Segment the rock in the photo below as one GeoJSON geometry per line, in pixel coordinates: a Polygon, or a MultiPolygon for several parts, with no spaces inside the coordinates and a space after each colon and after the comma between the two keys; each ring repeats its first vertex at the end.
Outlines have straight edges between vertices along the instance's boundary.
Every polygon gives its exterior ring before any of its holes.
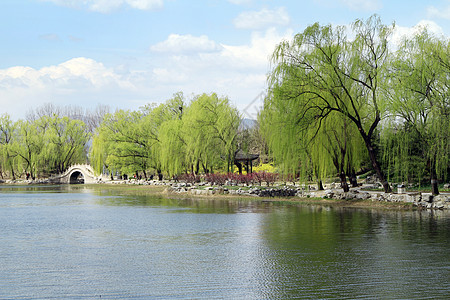
{"type": "Polygon", "coordinates": [[[433,202],[441,202],[445,203],[446,202],[450,202],[450,196],[445,195],[441,194],[439,195],[437,195],[433,197],[433,202]]]}
{"type": "Polygon", "coordinates": [[[440,201],[433,203],[433,207],[437,209],[443,209],[444,207],[444,203],[443,201],[440,201]]]}
{"type": "Polygon", "coordinates": [[[433,198],[434,198],[432,194],[430,193],[423,193],[422,196],[422,201],[429,203],[433,202],[433,198]]]}
{"type": "Polygon", "coordinates": [[[371,195],[368,193],[360,193],[356,195],[356,198],[362,200],[366,200],[371,198],[371,195]]]}
{"type": "Polygon", "coordinates": [[[415,193],[417,194],[407,194],[404,201],[410,203],[419,202],[423,199],[422,198],[420,193],[415,193]]]}

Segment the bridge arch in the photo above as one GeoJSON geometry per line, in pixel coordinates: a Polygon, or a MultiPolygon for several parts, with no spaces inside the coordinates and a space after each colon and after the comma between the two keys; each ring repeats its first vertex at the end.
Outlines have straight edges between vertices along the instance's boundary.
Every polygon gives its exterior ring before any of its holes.
{"type": "Polygon", "coordinates": [[[69,184],[84,184],[85,182],[85,176],[82,171],[78,170],[74,170],[70,173],[69,178],[69,184]]]}
{"type": "Polygon", "coordinates": [[[105,179],[103,175],[96,177],[93,170],[91,166],[87,164],[78,164],[70,166],[64,173],[58,175],[52,176],[49,180],[50,182],[55,183],[72,184],[81,183],[90,184],[95,183],[99,181],[107,181],[107,177],[105,179]]]}

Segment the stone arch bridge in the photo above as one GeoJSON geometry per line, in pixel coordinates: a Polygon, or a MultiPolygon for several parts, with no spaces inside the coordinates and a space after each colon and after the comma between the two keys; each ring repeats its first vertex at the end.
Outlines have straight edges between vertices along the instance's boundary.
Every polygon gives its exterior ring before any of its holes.
{"type": "Polygon", "coordinates": [[[53,176],[48,180],[52,183],[69,184],[77,184],[82,183],[89,184],[96,183],[102,180],[104,181],[106,179],[101,176],[96,177],[93,170],[91,166],[87,164],[76,164],[71,166],[63,173],[58,175],[53,176]]]}

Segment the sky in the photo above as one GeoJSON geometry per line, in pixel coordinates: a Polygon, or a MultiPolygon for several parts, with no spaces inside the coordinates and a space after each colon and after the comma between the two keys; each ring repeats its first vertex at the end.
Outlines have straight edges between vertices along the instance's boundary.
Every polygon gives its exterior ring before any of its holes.
{"type": "Polygon", "coordinates": [[[385,25],[395,22],[396,28],[393,40],[412,33],[420,26],[428,26],[429,30],[439,35],[450,36],[450,0],[259,0],[28,0],[0,0],[0,114],[8,113],[14,120],[25,118],[27,113],[47,103],[59,106],[79,106],[92,110],[99,105],[107,105],[114,109],[136,110],[149,103],[162,103],[181,90],[188,100],[201,93],[215,93],[230,100],[247,118],[254,118],[267,88],[267,76],[271,67],[269,58],[276,44],[289,39],[317,21],[322,25],[349,25],[357,19],[366,19],[374,14],[379,15],[385,25]]]}

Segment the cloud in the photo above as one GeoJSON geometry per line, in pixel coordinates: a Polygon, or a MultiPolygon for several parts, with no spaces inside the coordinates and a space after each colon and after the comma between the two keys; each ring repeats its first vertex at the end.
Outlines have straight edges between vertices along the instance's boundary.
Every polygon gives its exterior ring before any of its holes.
{"type": "Polygon", "coordinates": [[[22,118],[27,109],[38,106],[46,102],[53,102],[65,105],[70,104],[81,105],[89,107],[98,103],[112,102],[117,99],[117,95],[131,94],[137,89],[130,79],[133,74],[129,73],[120,75],[110,68],[106,67],[101,63],[88,58],[78,57],[67,61],[57,65],[47,66],[40,69],[36,69],[24,66],[18,66],[0,70],[0,106],[6,108],[11,115],[22,118]]]}
{"type": "Polygon", "coordinates": [[[58,35],[56,34],[43,34],[45,35],[40,35],[39,38],[40,39],[48,41],[56,42],[54,41],[60,41],[60,39],[58,35]]]}
{"type": "Polygon", "coordinates": [[[289,24],[290,18],[285,8],[281,7],[275,10],[270,10],[265,8],[259,11],[249,11],[241,13],[238,17],[233,20],[233,24],[234,24],[236,28],[245,29],[262,29],[274,26],[285,26],[289,24]]]}
{"type": "Polygon", "coordinates": [[[443,36],[444,34],[443,28],[433,21],[429,20],[421,20],[415,26],[411,27],[404,27],[396,25],[392,36],[390,41],[393,43],[395,48],[401,45],[404,39],[410,38],[419,33],[425,28],[431,33],[437,36],[443,36]]]}
{"type": "Polygon", "coordinates": [[[378,10],[382,8],[382,4],[380,0],[341,0],[341,2],[352,10],[357,11],[374,11],[378,10]]]}
{"type": "Polygon", "coordinates": [[[293,34],[290,30],[283,33],[273,29],[262,32],[254,32],[249,43],[241,45],[220,45],[206,36],[191,36],[169,35],[165,41],[155,45],[157,51],[151,51],[150,57],[140,58],[132,65],[120,65],[109,67],[98,61],[84,57],[74,58],[58,64],[35,68],[24,66],[17,66],[0,70],[0,106],[15,119],[24,117],[28,110],[49,102],[59,105],[77,105],[92,109],[98,104],[110,105],[112,109],[117,108],[136,109],[148,103],[165,101],[178,91],[183,91],[186,95],[213,92],[226,96],[242,110],[257,96],[264,90],[269,66],[268,60],[276,44],[283,39],[291,39],[293,34]]]}
{"type": "Polygon", "coordinates": [[[233,4],[238,5],[248,4],[252,2],[252,0],[229,0],[227,1],[233,4]]]}
{"type": "Polygon", "coordinates": [[[264,90],[266,83],[266,75],[269,69],[269,59],[276,45],[284,39],[292,39],[293,31],[280,32],[273,28],[262,32],[252,32],[250,43],[241,45],[233,45],[221,44],[221,48],[217,51],[198,53],[198,55],[181,55],[177,53],[157,59],[158,65],[153,69],[152,76],[154,85],[167,92],[183,91],[187,94],[192,93],[215,92],[219,94],[228,96],[232,102],[236,103],[237,107],[242,110],[257,96],[264,90]]]}
{"type": "Polygon", "coordinates": [[[434,6],[429,6],[427,9],[427,13],[428,17],[433,18],[440,18],[450,20],[450,1],[447,1],[447,5],[446,6],[442,8],[438,8],[434,6]]]}
{"type": "Polygon", "coordinates": [[[293,36],[293,32],[289,30],[282,34],[280,34],[276,29],[272,28],[263,33],[256,32],[252,33],[251,41],[249,45],[238,45],[240,46],[223,45],[224,49],[221,55],[237,63],[235,65],[241,65],[246,68],[252,67],[267,68],[269,59],[275,48],[275,46],[283,40],[290,40],[293,36]]]}
{"type": "Polygon", "coordinates": [[[151,50],[157,52],[184,54],[211,52],[215,52],[220,50],[221,46],[209,39],[206,35],[202,35],[198,37],[190,35],[191,34],[186,35],[170,34],[166,40],[150,47],[151,50]]]}
{"type": "Polygon", "coordinates": [[[68,35],[69,40],[73,42],[82,42],[83,40],[83,39],[72,35],[68,35]]]}
{"type": "Polygon", "coordinates": [[[84,9],[104,13],[108,13],[117,9],[123,6],[127,6],[135,9],[144,10],[152,10],[159,9],[163,7],[163,0],[41,0],[43,1],[55,3],[57,5],[73,8],[84,9]]]}
{"type": "Polygon", "coordinates": [[[323,6],[331,7],[332,8],[336,8],[342,5],[343,5],[354,11],[376,11],[382,8],[382,4],[381,0],[337,0],[339,1],[333,0],[315,0],[313,1],[323,6]]]}

